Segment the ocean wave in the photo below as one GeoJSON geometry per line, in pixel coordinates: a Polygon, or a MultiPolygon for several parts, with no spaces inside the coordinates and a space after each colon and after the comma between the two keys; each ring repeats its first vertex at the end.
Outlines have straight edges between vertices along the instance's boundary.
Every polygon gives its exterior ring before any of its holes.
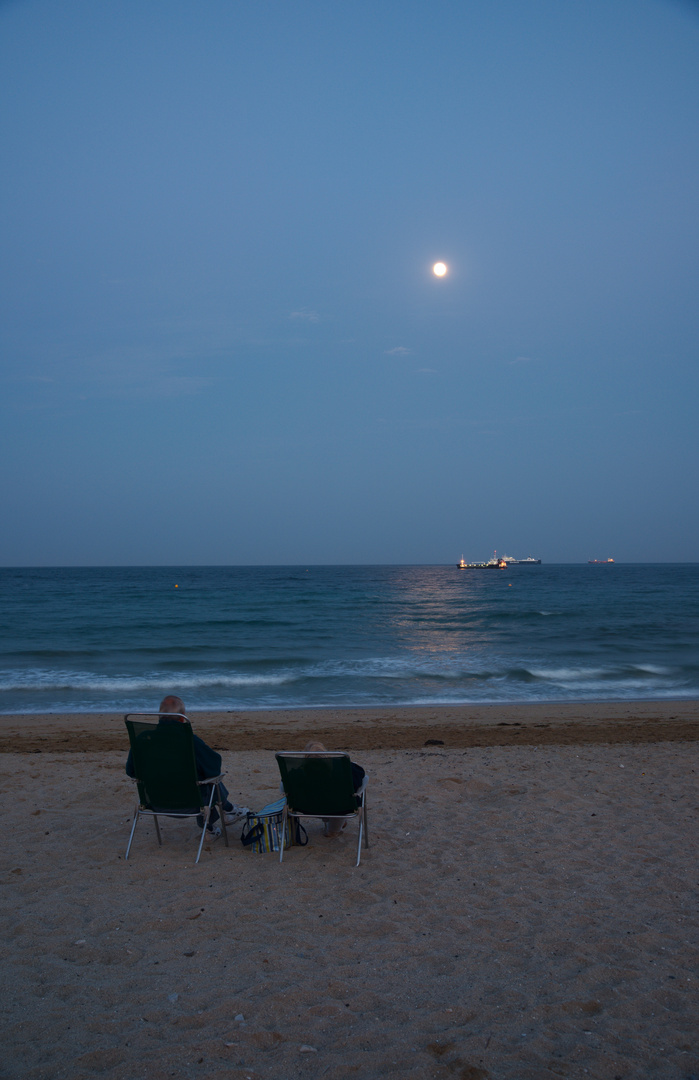
{"type": "Polygon", "coordinates": [[[604,697],[619,695],[630,697],[634,695],[644,697],[650,694],[669,692],[678,694],[687,688],[690,681],[687,675],[654,665],[630,665],[604,668],[532,668],[531,673],[534,681],[553,690],[559,688],[568,693],[575,693],[583,697],[604,697]]]}
{"type": "Polygon", "coordinates": [[[259,675],[207,673],[157,672],[142,676],[126,675],[99,675],[90,673],[25,672],[18,676],[0,677],[0,692],[35,691],[49,692],[84,691],[127,693],[153,690],[160,691],[164,687],[175,686],[181,690],[190,690],[212,688],[230,688],[277,685],[295,681],[296,676],[291,674],[259,675]]]}
{"type": "Polygon", "coordinates": [[[462,656],[420,657],[411,655],[407,657],[376,657],[353,660],[343,660],[327,661],[311,665],[303,672],[299,672],[299,678],[321,681],[334,679],[377,680],[438,680],[453,681],[479,679],[486,679],[503,674],[486,666],[479,665],[474,661],[468,664],[462,656]]]}
{"type": "Polygon", "coordinates": [[[107,673],[47,668],[13,669],[0,672],[0,700],[10,694],[39,693],[44,700],[52,694],[111,695],[157,694],[168,688],[198,695],[228,691],[234,700],[245,690],[253,694],[278,687],[295,688],[294,694],[311,705],[317,695],[331,692],[351,704],[355,696],[367,697],[376,692],[385,697],[381,685],[395,685],[395,691],[386,691],[397,700],[406,700],[412,683],[419,696],[428,686],[435,691],[439,683],[452,684],[455,693],[467,694],[498,684],[508,688],[511,696],[525,691],[527,686],[593,693],[635,688],[644,693],[652,689],[682,688],[696,681],[696,673],[646,663],[603,666],[513,664],[495,654],[471,656],[455,654],[425,656],[412,654],[405,656],[380,656],[312,662],[305,660],[278,666],[269,660],[252,663],[247,671],[169,668],[139,673],[107,673]]]}
{"type": "Polygon", "coordinates": [[[532,691],[515,695],[507,692],[499,692],[498,686],[490,686],[481,693],[468,696],[446,693],[417,695],[401,703],[406,706],[473,705],[559,702],[604,701],[673,700],[694,700],[697,696],[697,688],[655,688],[649,691],[647,687],[643,687],[642,699],[639,695],[640,687],[604,687],[604,694],[596,693],[583,694],[552,689],[532,691]]]}
{"type": "Polygon", "coordinates": [[[571,667],[551,668],[531,668],[526,669],[530,675],[537,679],[556,682],[563,682],[572,680],[577,681],[585,681],[591,679],[599,678],[605,674],[605,669],[601,668],[592,668],[588,669],[571,667]]]}

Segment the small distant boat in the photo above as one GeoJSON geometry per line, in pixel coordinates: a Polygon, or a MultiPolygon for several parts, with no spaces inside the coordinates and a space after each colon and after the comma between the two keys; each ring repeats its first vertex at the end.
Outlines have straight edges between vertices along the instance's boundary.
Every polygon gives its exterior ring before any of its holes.
{"type": "Polygon", "coordinates": [[[466,562],[463,556],[456,565],[458,569],[480,569],[507,568],[508,563],[503,559],[498,559],[496,554],[486,562],[478,562],[470,563],[466,562]]]}
{"type": "Polygon", "coordinates": [[[541,559],[536,559],[530,556],[523,559],[517,561],[517,565],[541,565],[541,559]]]}
{"type": "Polygon", "coordinates": [[[487,564],[483,562],[477,562],[471,563],[466,561],[462,555],[460,561],[455,565],[460,569],[481,569],[486,568],[487,564]]]}
{"type": "Polygon", "coordinates": [[[588,560],[588,565],[602,565],[613,564],[615,560],[613,558],[609,558],[604,560],[592,559],[588,560]]]}

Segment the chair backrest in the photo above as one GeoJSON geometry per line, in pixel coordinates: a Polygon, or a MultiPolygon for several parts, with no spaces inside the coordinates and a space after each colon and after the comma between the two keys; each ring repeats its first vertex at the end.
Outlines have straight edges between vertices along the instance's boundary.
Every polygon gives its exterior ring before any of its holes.
{"type": "Polygon", "coordinates": [[[158,812],[195,812],[203,805],[201,789],[197,781],[197,771],[192,730],[189,722],[159,723],[131,720],[126,716],[125,721],[129,737],[140,802],[143,807],[158,812]]]}
{"type": "Polygon", "coordinates": [[[290,752],[277,752],[276,756],[289,809],[297,813],[321,816],[345,815],[356,812],[358,802],[354,789],[349,753],[336,751],[312,751],[306,752],[294,751],[290,752]]]}

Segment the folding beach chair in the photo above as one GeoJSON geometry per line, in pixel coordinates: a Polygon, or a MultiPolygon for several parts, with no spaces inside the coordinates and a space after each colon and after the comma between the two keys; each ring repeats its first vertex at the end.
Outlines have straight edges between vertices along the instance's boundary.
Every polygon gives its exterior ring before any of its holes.
{"type": "Polygon", "coordinates": [[[125,723],[128,731],[139,798],[126,853],[127,860],[137,824],[141,816],[151,816],[154,820],[158,843],[162,844],[158,816],[181,818],[203,815],[204,822],[195,863],[199,861],[208,822],[214,801],[218,807],[226,847],[228,843],[223,804],[219,785],[222,775],[198,780],[192,728],[188,720],[183,717],[186,722],[162,724],[128,718],[132,716],[156,716],[160,714],[126,714],[125,723]],[[204,789],[208,784],[211,789],[207,801],[204,789]]]}
{"type": "MultiPolygon", "coordinates": [[[[362,836],[369,847],[366,808],[366,791],[367,779],[366,774],[359,789],[355,793],[349,754],[339,751],[282,751],[275,754],[279,766],[282,784],[286,797],[281,835],[285,835],[287,818],[316,817],[345,819],[351,816],[357,817],[359,827],[356,867],[360,864],[362,836]]],[[[283,859],[283,844],[280,848],[280,863],[283,859]]]]}

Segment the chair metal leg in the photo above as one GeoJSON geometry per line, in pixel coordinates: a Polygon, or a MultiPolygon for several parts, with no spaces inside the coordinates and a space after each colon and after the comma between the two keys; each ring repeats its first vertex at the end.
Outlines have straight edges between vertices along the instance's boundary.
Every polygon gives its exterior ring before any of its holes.
{"type": "Polygon", "coordinates": [[[220,816],[221,826],[226,848],[229,844],[225,819],[225,812],[219,784],[216,785],[217,804],[220,816]]]}
{"type": "Polygon", "coordinates": [[[158,819],[157,815],[153,815],[158,842],[161,847],[162,845],[162,840],[159,825],[158,819]]]}
{"type": "Polygon", "coordinates": [[[125,858],[126,860],[128,859],[137,823],[138,824],[140,807],[137,805],[135,810],[133,823],[127,847],[125,858]]]}
{"type": "Polygon", "coordinates": [[[363,799],[362,807],[363,811],[364,823],[364,831],[365,847],[369,848],[369,838],[368,821],[366,799],[366,794],[365,792],[363,799]]]}
{"type": "Polygon", "coordinates": [[[280,848],[280,854],[279,863],[283,861],[284,846],[288,816],[288,806],[285,801],[283,811],[283,815],[281,831],[280,848]]]}
{"type": "Polygon", "coordinates": [[[205,818],[198,849],[197,856],[195,861],[195,865],[198,864],[200,857],[202,849],[208,822],[208,811],[204,816],[205,818]]]}
{"type": "Polygon", "coordinates": [[[198,864],[200,857],[207,827],[209,823],[212,805],[216,787],[216,785],[211,785],[211,792],[208,805],[204,810],[204,823],[201,836],[195,865],[198,864]]]}
{"type": "Polygon", "coordinates": [[[358,839],[357,856],[356,867],[360,866],[361,852],[361,847],[363,831],[363,807],[360,807],[359,812],[359,820],[358,839]]]}

